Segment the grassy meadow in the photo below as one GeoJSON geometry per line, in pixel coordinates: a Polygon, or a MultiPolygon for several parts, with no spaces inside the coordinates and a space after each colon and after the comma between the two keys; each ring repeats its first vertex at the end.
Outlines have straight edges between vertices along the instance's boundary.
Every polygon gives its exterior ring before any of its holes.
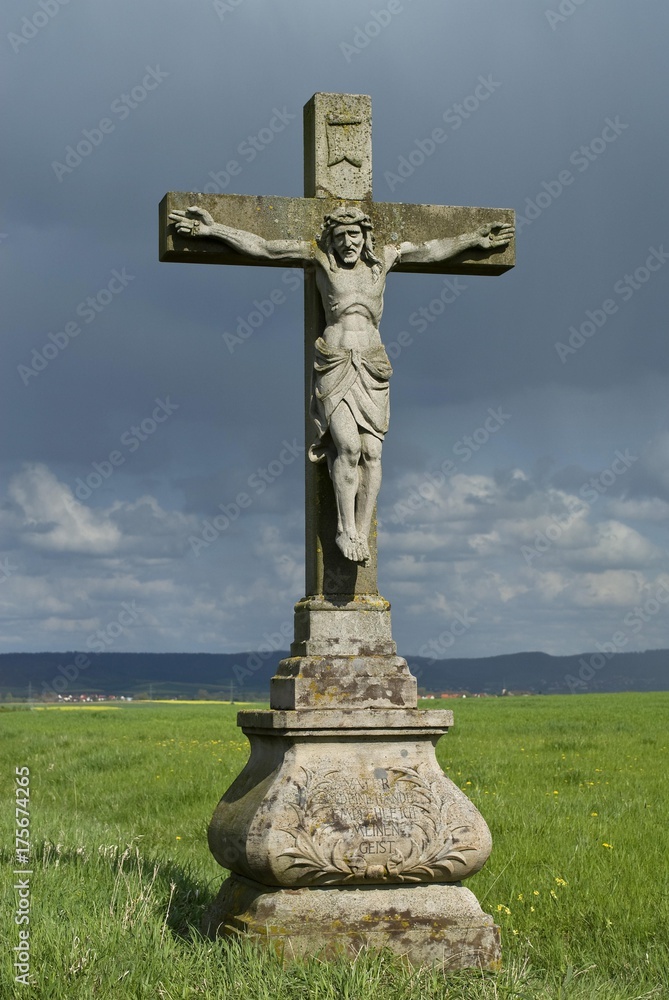
{"type": "Polygon", "coordinates": [[[443,767],[480,808],[493,832],[494,852],[485,869],[466,883],[502,927],[504,969],[499,973],[464,972],[450,976],[408,968],[387,954],[362,954],[353,962],[324,963],[316,959],[284,968],[275,956],[248,945],[206,941],[196,932],[202,909],[216,894],[225,874],[209,854],[205,831],[216,803],[247,759],[247,742],[235,725],[237,706],[207,703],[105,705],[0,710],[0,808],[3,892],[0,996],[46,1000],[234,998],[238,1000],[475,1000],[669,999],[669,935],[667,873],[669,850],[669,693],[474,700],[454,702],[456,725],[439,743],[438,756],[443,767]],[[17,944],[14,835],[15,767],[30,768],[31,898],[30,923],[30,985],[14,984],[13,949],[17,944]]]}

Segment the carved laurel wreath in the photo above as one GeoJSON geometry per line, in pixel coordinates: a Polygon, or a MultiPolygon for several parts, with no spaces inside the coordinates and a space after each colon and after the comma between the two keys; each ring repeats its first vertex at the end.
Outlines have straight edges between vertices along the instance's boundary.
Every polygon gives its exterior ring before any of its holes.
{"type": "Polygon", "coordinates": [[[450,805],[439,793],[439,781],[429,781],[415,768],[387,768],[395,777],[395,788],[402,782],[412,788],[412,805],[419,814],[411,820],[410,852],[405,856],[397,847],[385,863],[372,862],[360,853],[347,857],[345,838],[332,839],[333,825],[330,807],[323,803],[322,794],[329,785],[331,776],[340,772],[329,772],[316,782],[313,772],[303,767],[304,783],[299,789],[299,802],[290,806],[296,816],[296,825],[282,830],[294,839],[294,845],[280,854],[292,858],[290,868],[300,867],[304,876],[318,876],[320,884],[341,883],[361,878],[378,881],[409,882],[433,881],[441,877],[454,875],[456,863],[466,866],[467,862],[464,852],[475,851],[477,847],[464,844],[462,835],[469,832],[469,827],[461,826],[448,830],[447,815],[450,805]]]}

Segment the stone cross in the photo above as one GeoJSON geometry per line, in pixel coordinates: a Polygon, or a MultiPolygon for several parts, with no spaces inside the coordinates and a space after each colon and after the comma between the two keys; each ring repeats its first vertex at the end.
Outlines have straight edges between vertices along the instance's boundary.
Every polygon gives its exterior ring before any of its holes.
{"type": "MultiPolygon", "coordinates": [[[[387,424],[387,398],[375,401],[377,425],[361,435],[363,446],[358,468],[365,505],[359,495],[357,508],[368,507],[359,539],[346,539],[346,501],[338,504],[339,492],[346,492],[346,469],[340,470],[341,488],[337,491],[337,460],[331,441],[327,464],[314,464],[315,439],[313,370],[316,345],[326,326],[342,325],[342,318],[325,305],[347,297],[347,261],[330,249],[330,261],[337,260],[343,281],[322,285],[329,269],[322,234],[324,219],[346,240],[345,230],[367,220],[382,274],[370,294],[358,289],[358,298],[344,325],[358,341],[367,335],[359,316],[366,314],[371,333],[377,336],[386,271],[498,275],[514,265],[513,252],[509,245],[513,213],[509,210],[381,203],[372,201],[371,98],[362,95],[316,94],[305,107],[304,128],[305,198],[169,193],[161,204],[161,261],[307,267],[305,305],[306,444],[312,458],[306,469],[306,594],[336,598],[377,595],[374,503],[378,485],[367,488],[365,473],[378,460],[366,456],[366,451],[380,451],[374,440],[382,440],[387,424]],[[270,244],[269,252],[252,240],[242,240],[243,235],[259,237],[270,244]]],[[[380,379],[378,362],[365,377],[373,382],[380,379]]],[[[335,383],[342,380],[341,363],[329,380],[335,383]]],[[[370,405],[368,398],[361,401],[368,421],[370,405]]],[[[385,366],[380,373],[387,379],[385,366]]]]}
{"type": "Polygon", "coordinates": [[[306,596],[295,607],[295,640],[271,683],[269,710],[239,712],[238,723],[251,742],[251,755],[243,771],[219,802],[208,830],[212,855],[231,873],[204,917],[203,931],[213,936],[246,933],[290,955],[357,953],[361,946],[389,948],[418,965],[499,967],[500,932],[461,880],[481,869],[493,845],[484,818],[437,764],[434,745],[452,724],[452,712],[417,708],[417,683],[392,642],[389,605],[377,592],[374,506],[380,480],[380,450],[388,424],[388,360],[378,332],[386,276],[390,270],[461,274],[500,274],[512,266],[512,210],[375,203],[371,193],[371,101],[366,95],[316,94],[305,108],[305,198],[174,193],[161,202],[161,259],[170,261],[305,267],[305,354],[307,473],[306,596]]]}

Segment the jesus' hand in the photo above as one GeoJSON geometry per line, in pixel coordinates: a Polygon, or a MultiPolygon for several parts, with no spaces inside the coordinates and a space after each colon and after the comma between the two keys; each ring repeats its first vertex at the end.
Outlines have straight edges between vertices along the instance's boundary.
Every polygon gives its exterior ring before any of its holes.
{"type": "Polygon", "coordinates": [[[207,236],[211,235],[212,227],[215,225],[213,217],[207,211],[196,206],[192,206],[185,211],[176,210],[169,214],[169,219],[174,225],[179,234],[185,236],[207,236]]]}
{"type": "Polygon", "coordinates": [[[474,246],[478,248],[487,249],[494,249],[506,246],[510,242],[514,235],[514,226],[502,223],[493,223],[481,226],[477,231],[474,237],[475,241],[474,246]]]}

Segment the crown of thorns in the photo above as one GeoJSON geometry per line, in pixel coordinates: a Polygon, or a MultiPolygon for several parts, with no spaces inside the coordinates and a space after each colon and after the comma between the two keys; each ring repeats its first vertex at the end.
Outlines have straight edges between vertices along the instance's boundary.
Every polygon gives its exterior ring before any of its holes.
{"type": "Polygon", "coordinates": [[[352,207],[342,206],[324,217],[324,228],[326,231],[341,225],[358,225],[363,229],[372,231],[373,225],[369,216],[359,209],[352,207]]]}

